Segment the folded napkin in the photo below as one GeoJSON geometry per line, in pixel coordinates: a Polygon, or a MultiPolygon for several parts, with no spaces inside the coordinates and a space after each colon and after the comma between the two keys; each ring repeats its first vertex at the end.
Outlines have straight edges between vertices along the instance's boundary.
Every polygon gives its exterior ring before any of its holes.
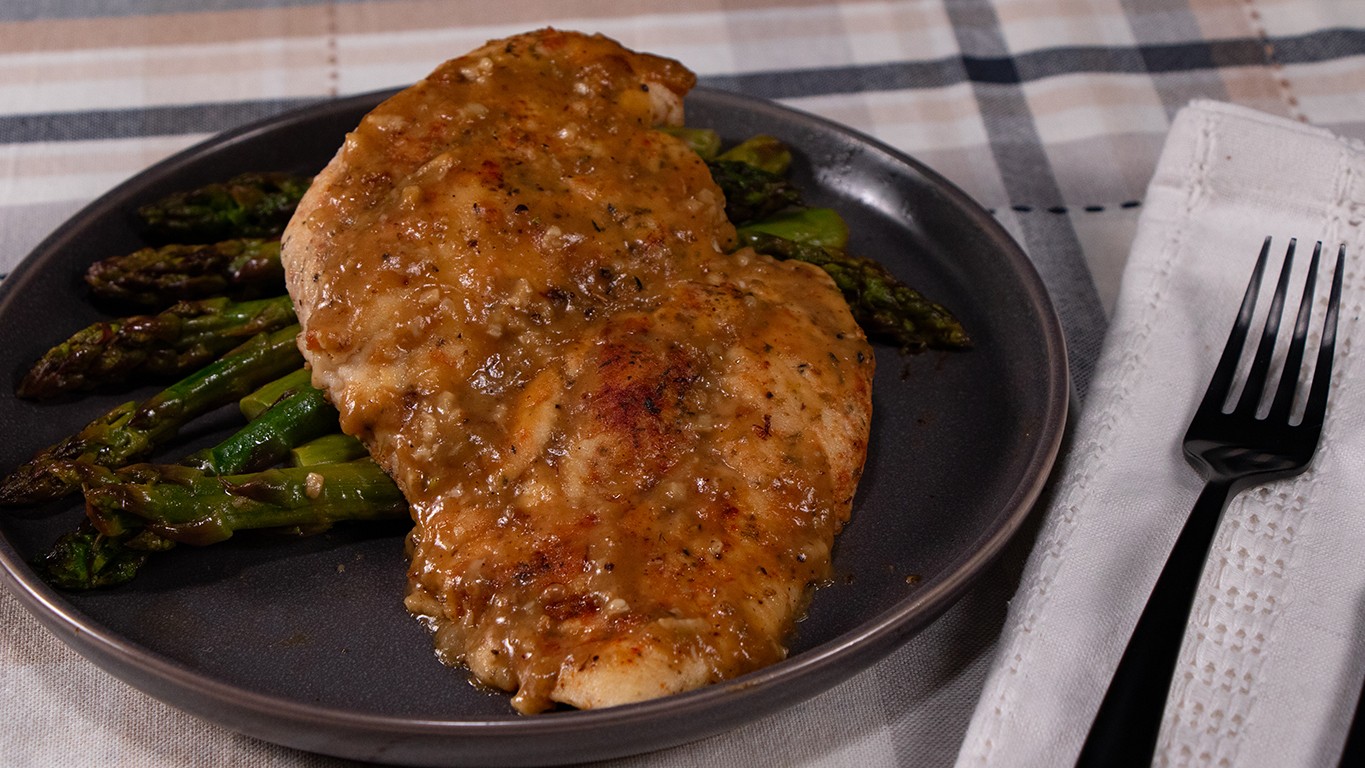
{"type": "Polygon", "coordinates": [[[1157,765],[1311,766],[1336,764],[1365,674],[1365,361],[1365,332],[1360,317],[1365,285],[1365,147],[1309,126],[1219,103],[1197,101],[1178,113],[1149,189],[1097,373],[1046,505],[1046,515],[1006,621],[992,667],[959,756],[958,766],[1063,766],[1073,764],[1145,600],[1203,483],[1181,454],[1181,440],[1226,339],[1264,236],[1273,235],[1271,286],[1289,238],[1297,237],[1300,282],[1314,241],[1323,239],[1325,256],[1317,294],[1321,315],[1337,247],[1346,244],[1347,260],[1331,398],[1319,451],[1307,474],[1245,492],[1230,504],[1210,553],[1168,701],[1158,748],[1157,765]]]}

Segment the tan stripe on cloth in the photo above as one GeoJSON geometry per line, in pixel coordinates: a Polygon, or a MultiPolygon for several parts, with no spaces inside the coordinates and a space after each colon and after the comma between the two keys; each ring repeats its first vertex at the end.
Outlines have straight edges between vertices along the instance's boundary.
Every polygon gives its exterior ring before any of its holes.
{"type": "Polygon", "coordinates": [[[7,174],[0,182],[0,206],[23,205],[92,198],[160,160],[206,137],[199,135],[92,141],[58,142],[0,145],[0,166],[7,174]]]}
{"type": "MultiPolygon", "coordinates": [[[[539,4],[401,0],[397,2],[332,5],[326,4],[286,8],[94,18],[60,19],[0,23],[0,50],[8,54],[45,51],[137,46],[171,46],[229,42],[270,37],[292,37],[329,34],[365,34],[402,31],[429,31],[442,28],[511,25],[528,29],[543,26],[552,19],[539,4]]],[[[631,18],[649,14],[733,13],[761,9],[816,7],[829,4],[824,0],[707,0],[703,2],[670,0],[557,0],[553,17],[594,19],[631,18]]],[[[840,6],[879,0],[841,0],[840,6]]]]}
{"type": "Polygon", "coordinates": [[[0,57],[0,113],[23,114],[126,108],[173,104],[224,102],[321,96],[331,93],[333,76],[330,50],[321,38],[302,38],[290,41],[272,39],[226,44],[91,51],[73,51],[45,56],[0,57]]]}
{"type": "Polygon", "coordinates": [[[432,26],[433,3],[408,2],[338,6],[333,21],[318,7],[263,11],[258,17],[244,12],[184,14],[127,18],[0,24],[0,34],[17,42],[0,48],[0,114],[26,114],[193,103],[335,95],[397,86],[425,76],[437,63],[494,38],[550,21],[609,34],[632,46],[677,57],[703,75],[763,70],[829,67],[953,56],[956,47],[941,8],[872,2],[832,5],[801,1],[774,9],[772,0],[749,0],[738,10],[679,13],[663,17],[615,17],[591,3],[570,2],[555,7],[562,17],[516,20],[516,12],[479,13],[480,26],[432,26]],[[574,17],[571,12],[590,10],[597,13],[574,17]],[[494,25],[501,17],[515,20],[494,25]]]}

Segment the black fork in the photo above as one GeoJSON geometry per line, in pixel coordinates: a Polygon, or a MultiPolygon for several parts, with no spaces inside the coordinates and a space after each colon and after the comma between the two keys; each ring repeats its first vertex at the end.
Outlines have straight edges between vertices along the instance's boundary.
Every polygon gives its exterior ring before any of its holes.
{"type": "Polygon", "coordinates": [[[1270,250],[1271,238],[1266,238],[1245,294],[1236,321],[1207,390],[1184,438],[1184,455],[1206,476],[1206,484],[1177,540],[1134,631],[1083,747],[1077,766],[1151,766],[1174,670],[1199,578],[1224,509],[1231,498],[1251,486],[1296,475],[1306,469],[1316,449],[1325,418],[1345,258],[1345,245],[1339,250],[1313,376],[1299,422],[1293,423],[1292,417],[1312,312],[1312,301],[1322,244],[1316,245],[1280,380],[1264,418],[1257,415],[1268,392],[1266,386],[1288,287],[1296,241],[1290,241],[1259,344],[1240,396],[1231,411],[1224,409],[1231,394],[1270,250]]]}

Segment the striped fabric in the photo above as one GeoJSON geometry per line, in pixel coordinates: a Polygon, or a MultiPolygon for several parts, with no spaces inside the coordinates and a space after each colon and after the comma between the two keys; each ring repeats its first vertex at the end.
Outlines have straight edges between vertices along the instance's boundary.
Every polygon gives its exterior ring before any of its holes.
{"type": "MultiPolygon", "coordinates": [[[[492,38],[547,24],[607,34],[630,46],[676,57],[698,72],[706,85],[773,99],[845,123],[914,155],[952,180],[996,214],[1038,265],[1064,320],[1078,392],[1084,396],[1151,174],[1174,112],[1194,97],[1230,101],[1365,139],[1365,1],[1349,0],[546,0],[494,3],[461,0],[22,0],[0,3],[0,275],[14,268],[36,244],[88,201],[158,160],[219,131],[325,99],[410,83],[444,60],[492,38]]],[[[1018,565],[1017,553],[985,584],[884,664],[798,709],[706,743],[640,760],[654,765],[733,764],[762,755],[764,764],[951,764],[974,703],[1018,565]]],[[[37,626],[7,594],[0,599],[0,762],[87,764],[102,754],[65,749],[73,740],[117,761],[196,764],[206,753],[193,740],[256,766],[329,763],[237,737],[161,706],[75,659],[37,626]],[[72,715],[64,692],[51,690],[50,664],[66,664],[84,707],[72,715]],[[126,711],[151,716],[153,724],[131,725],[126,711]],[[178,738],[157,738],[163,726],[178,738]],[[50,732],[28,733],[29,722],[50,732]]]]}

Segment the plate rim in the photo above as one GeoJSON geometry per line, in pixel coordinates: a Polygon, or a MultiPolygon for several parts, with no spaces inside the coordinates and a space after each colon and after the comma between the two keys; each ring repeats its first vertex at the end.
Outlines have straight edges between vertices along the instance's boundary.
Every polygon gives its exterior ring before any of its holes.
{"type": "MultiPolygon", "coordinates": [[[[723,107],[772,114],[855,139],[862,146],[914,171],[945,196],[998,246],[1043,330],[1047,374],[1041,435],[1032,442],[1029,457],[1010,496],[965,554],[910,596],[842,634],[763,669],[693,691],[629,705],[596,710],[555,712],[529,717],[515,715],[434,719],[359,712],[241,688],[139,645],[87,616],[32,571],[6,536],[0,534],[0,581],[47,630],[95,665],[152,696],[196,716],[269,741],[296,747],[302,743],[252,726],[234,715],[248,712],[294,724],[309,724],[379,736],[486,740],[490,742],[562,735],[587,727],[623,728],[664,715],[702,719],[719,701],[740,698],[754,703],[757,714],[732,726],[721,724],[653,748],[671,747],[711,735],[795,705],[874,665],[950,607],[1014,538],[1039,499],[1060,454],[1070,403],[1070,373],[1061,322],[1037,269],[1002,225],[959,187],[913,157],[846,125],[771,100],[700,86],[690,93],[723,107]],[[819,681],[800,695],[774,702],[770,690],[803,678],[819,681]],[[190,692],[212,700],[201,706],[187,706],[183,694],[190,692]],[[207,709],[229,713],[225,718],[208,716],[207,709]],[[159,684],[148,686],[147,674],[159,684]]],[[[0,284],[0,313],[39,267],[42,255],[60,248],[72,229],[66,225],[105,214],[116,199],[200,159],[295,124],[372,105],[401,89],[386,88],[336,99],[321,100],[208,137],[141,170],[80,208],[22,259],[0,284]]],[[[595,752],[596,759],[639,753],[641,748],[616,752],[595,752]]],[[[343,756],[318,744],[306,744],[300,748],[343,756]]],[[[540,748],[541,755],[565,755],[564,749],[540,748]]]]}

